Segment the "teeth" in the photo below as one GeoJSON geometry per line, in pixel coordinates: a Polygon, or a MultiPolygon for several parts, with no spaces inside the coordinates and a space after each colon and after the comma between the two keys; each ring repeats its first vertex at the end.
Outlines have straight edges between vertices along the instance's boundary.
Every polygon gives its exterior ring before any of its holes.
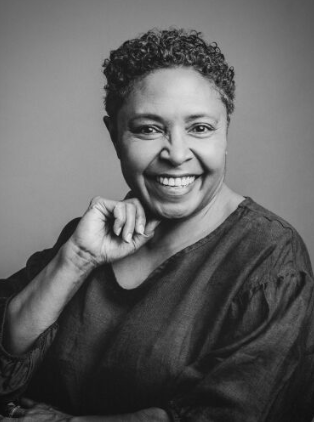
{"type": "Polygon", "coordinates": [[[183,177],[178,177],[172,178],[174,177],[167,178],[169,177],[164,177],[158,176],[157,179],[157,181],[161,184],[165,186],[177,187],[181,187],[189,185],[194,182],[194,181],[196,177],[195,176],[183,177]]]}

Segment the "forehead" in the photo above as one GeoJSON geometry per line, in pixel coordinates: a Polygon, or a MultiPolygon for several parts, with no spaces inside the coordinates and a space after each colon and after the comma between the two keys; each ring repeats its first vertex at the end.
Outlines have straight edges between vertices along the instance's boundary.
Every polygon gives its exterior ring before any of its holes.
{"type": "Polygon", "coordinates": [[[213,113],[222,114],[226,113],[225,107],[221,100],[220,95],[212,82],[191,68],[173,68],[157,70],[149,74],[135,83],[132,90],[126,99],[121,111],[124,116],[130,114],[152,113],[172,115],[200,114],[208,112],[213,113]]]}

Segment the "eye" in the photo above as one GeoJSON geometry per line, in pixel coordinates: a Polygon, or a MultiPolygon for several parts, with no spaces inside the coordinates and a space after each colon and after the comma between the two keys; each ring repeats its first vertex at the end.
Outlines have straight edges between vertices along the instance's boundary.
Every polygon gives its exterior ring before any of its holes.
{"type": "Polygon", "coordinates": [[[151,135],[153,133],[157,133],[158,131],[155,127],[151,126],[143,126],[139,128],[137,133],[141,133],[145,135],[151,135]]]}
{"type": "Polygon", "coordinates": [[[213,131],[215,129],[212,126],[203,124],[197,124],[192,127],[191,132],[198,134],[206,134],[213,131]]]}
{"type": "Polygon", "coordinates": [[[141,139],[147,140],[154,139],[158,138],[162,132],[162,129],[154,125],[144,124],[146,125],[141,125],[137,126],[132,129],[133,134],[137,137],[141,139]]]}
{"type": "Polygon", "coordinates": [[[154,134],[159,132],[159,130],[155,127],[147,125],[143,126],[141,126],[137,128],[135,128],[134,132],[138,134],[149,135],[154,134]]]}

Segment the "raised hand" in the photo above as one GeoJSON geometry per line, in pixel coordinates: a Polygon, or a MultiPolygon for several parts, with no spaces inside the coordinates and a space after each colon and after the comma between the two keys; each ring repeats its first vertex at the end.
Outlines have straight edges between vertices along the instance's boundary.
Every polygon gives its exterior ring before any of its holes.
{"type": "Polygon", "coordinates": [[[132,198],[119,202],[98,197],[93,199],[70,239],[61,247],[57,254],[39,274],[17,295],[10,302],[8,313],[5,343],[8,350],[15,354],[21,354],[27,351],[38,337],[42,333],[53,323],[57,320],[64,307],[83,283],[94,268],[106,262],[113,262],[133,253],[146,243],[154,235],[154,231],[159,222],[156,220],[146,221],[144,210],[138,199],[132,198]]]}
{"type": "Polygon", "coordinates": [[[112,262],[133,253],[141,247],[154,235],[154,231],[159,223],[158,219],[147,221],[143,207],[137,198],[132,198],[121,201],[110,200],[99,197],[95,197],[91,202],[87,210],[78,225],[74,233],[68,242],[78,251],[78,254],[87,255],[93,262],[96,267],[106,262],[112,262]]]}

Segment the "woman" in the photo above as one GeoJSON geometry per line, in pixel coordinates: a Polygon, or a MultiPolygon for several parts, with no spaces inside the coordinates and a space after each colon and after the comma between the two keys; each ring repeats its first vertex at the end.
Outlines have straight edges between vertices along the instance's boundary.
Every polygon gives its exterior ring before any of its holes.
{"type": "Polygon", "coordinates": [[[234,106],[234,74],[216,44],[207,44],[197,32],[171,29],[167,31],[150,31],[138,38],[126,42],[105,61],[107,126],[121,164],[123,175],[131,190],[126,199],[119,202],[98,197],[92,200],[84,216],[68,224],[53,248],[33,255],[24,269],[2,284],[2,301],[1,390],[4,414],[24,421],[309,421],[312,415],[310,382],[313,378],[313,276],[306,248],[296,231],[286,222],[249,199],[231,191],[225,183],[228,126],[234,106]],[[17,403],[21,396],[29,397],[17,403]]]}

